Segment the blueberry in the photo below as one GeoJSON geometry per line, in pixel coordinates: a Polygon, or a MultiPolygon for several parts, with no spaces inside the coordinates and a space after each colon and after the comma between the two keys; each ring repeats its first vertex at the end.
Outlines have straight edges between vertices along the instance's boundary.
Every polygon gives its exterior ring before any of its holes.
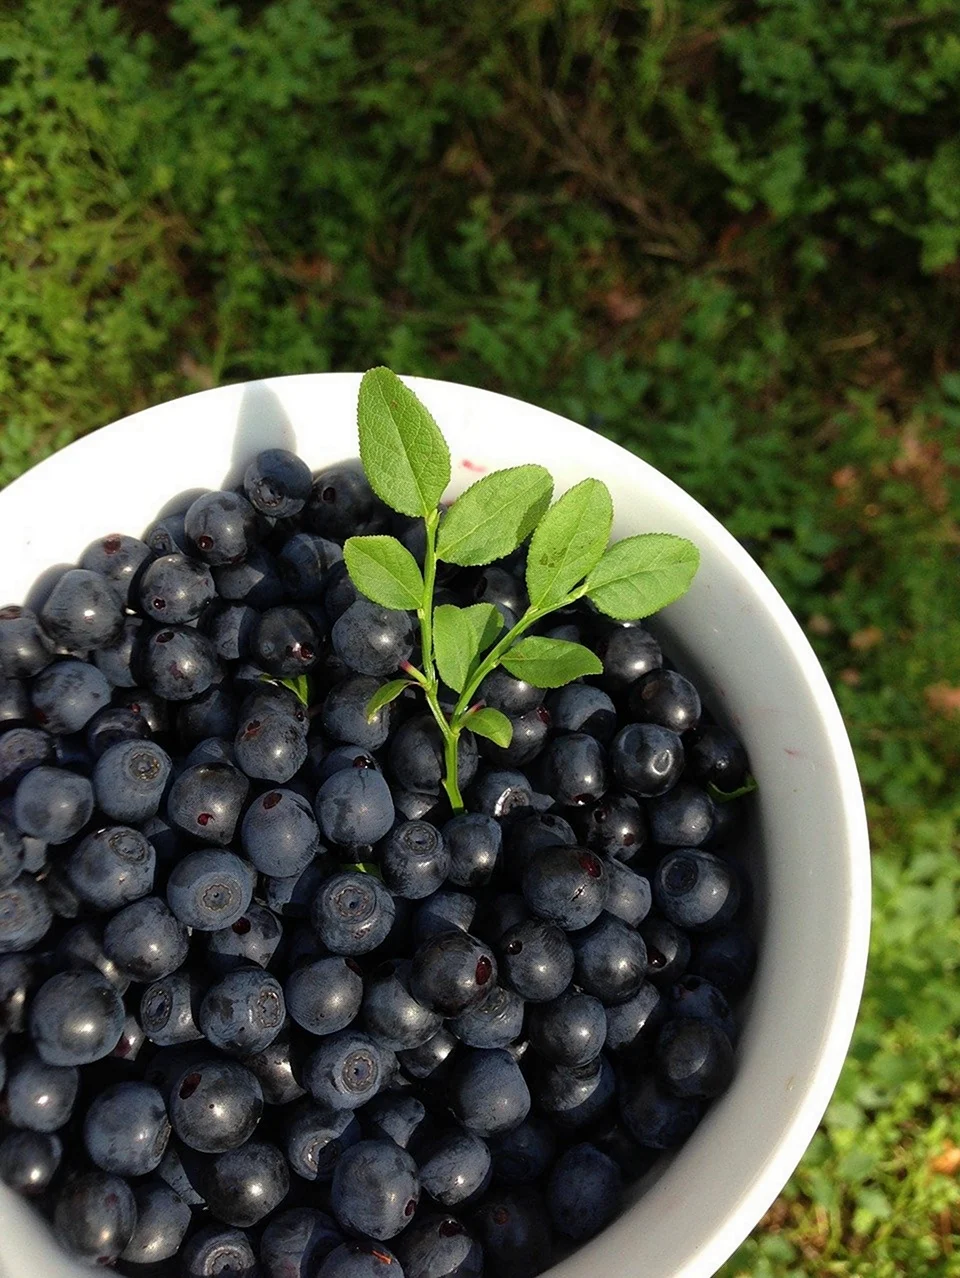
{"type": "Polygon", "coordinates": [[[136,1016],[131,1012],[126,1012],[123,1028],[115,1046],[110,1056],[124,1062],[132,1062],[136,1060],[146,1045],[148,1041],[136,1016]]]}
{"type": "Polygon", "coordinates": [[[325,582],[335,564],[342,562],[342,549],[336,543],[318,535],[307,532],[297,532],[285,542],[277,558],[278,569],[284,585],[289,596],[300,601],[317,601],[322,597],[325,582]]]}
{"type": "Polygon", "coordinates": [[[150,633],[144,646],[142,660],[144,681],[150,690],[166,700],[178,702],[191,700],[209,689],[217,677],[219,668],[212,642],[197,630],[183,626],[168,626],[150,633]]]}
{"type": "Polygon", "coordinates": [[[569,733],[553,739],[542,754],[539,763],[543,779],[542,783],[544,790],[563,806],[583,806],[602,796],[607,788],[607,771],[604,750],[596,739],[584,733],[569,733]]]}
{"type": "Polygon", "coordinates": [[[609,793],[597,803],[582,811],[578,824],[584,844],[601,855],[623,862],[632,862],[646,845],[648,833],[647,819],[637,801],[630,795],[609,793]]]}
{"type": "MultiPolygon", "coordinates": [[[[495,769],[479,773],[472,791],[472,806],[480,813],[499,820],[515,819],[517,815],[531,808],[534,798],[532,787],[524,773],[511,769],[495,769]]],[[[461,770],[460,780],[463,787],[468,784],[461,770]]]]}
{"type": "Polygon", "coordinates": [[[701,716],[701,704],[699,694],[691,682],[675,671],[659,669],[646,674],[634,684],[630,691],[629,702],[630,711],[638,721],[657,724],[681,734],[697,727],[701,716]]]}
{"type": "Polygon", "coordinates": [[[398,1053],[397,1059],[400,1067],[406,1077],[426,1085],[443,1083],[451,1070],[459,1042],[446,1027],[442,1027],[427,1042],[416,1048],[403,1050],[398,1053]]]}
{"type": "Polygon", "coordinates": [[[286,1014],[282,987],[276,979],[257,966],[228,972],[209,988],[200,1005],[199,1024],[204,1035],[212,1045],[229,1054],[241,1055],[262,1050],[279,1032],[286,1014]]]}
{"type": "Polygon", "coordinates": [[[384,608],[366,599],[357,599],[334,623],[331,634],[334,652],[351,669],[361,674],[380,677],[392,674],[413,654],[413,632],[409,614],[402,611],[384,608]]]}
{"type": "Polygon", "coordinates": [[[563,1153],[553,1168],[547,1187],[547,1202],[554,1229],[575,1241],[582,1241],[593,1236],[606,1226],[618,1212],[622,1187],[621,1170],[612,1159],[591,1144],[584,1143],[571,1147],[563,1153]]]}
{"type": "Polygon", "coordinates": [[[185,969],[181,968],[147,987],[142,996],[140,1006],[140,1022],[147,1037],[157,1045],[166,1046],[189,1042],[202,1037],[198,1024],[201,988],[185,969]]]}
{"type": "Polygon", "coordinates": [[[136,1224],[136,1208],[133,1194],[126,1181],[117,1176],[98,1171],[84,1173],[67,1182],[57,1197],[53,1216],[54,1231],[58,1241],[66,1250],[87,1263],[105,1265],[115,1260],[130,1241],[136,1224]]]}
{"type": "Polygon", "coordinates": [[[348,1029],[326,1037],[304,1063],[303,1079],[308,1089],[316,1101],[330,1109],[356,1109],[372,1098],[388,1080],[391,1064],[384,1049],[368,1035],[353,1029],[348,1029]]]}
{"type": "Polygon", "coordinates": [[[621,1118],[630,1136],[641,1145],[658,1150],[672,1149],[682,1144],[697,1126],[703,1111],[702,1101],[694,1097],[671,1095],[653,1077],[641,1076],[626,1076],[620,1081],[619,1100],[621,1118]]]}
{"type": "Polygon", "coordinates": [[[618,784],[631,794],[643,798],[651,798],[665,794],[678,782],[684,766],[683,744],[677,733],[666,727],[651,723],[627,724],[617,733],[610,750],[611,771],[618,784]]]}
{"type": "Polygon", "coordinates": [[[583,928],[595,920],[603,909],[608,891],[608,876],[604,863],[592,852],[584,848],[563,846],[554,848],[543,848],[531,853],[522,874],[522,890],[525,901],[534,914],[567,930],[583,928]]]}
{"type": "Polygon", "coordinates": [[[500,1048],[508,1046],[521,1036],[524,1019],[524,1000],[512,990],[498,987],[478,1006],[467,1010],[451,1021],[450,1028],[460,1041],[469,1046],[480,1048],[500,1048]]]}
{"type": "Polygon", "coordinates": [[[662,846],[673,847],[696,847],[708,841],[713,833],[715,822],[715,807],[708,793],[696,786],[681,783],[667,794],[650,802],[648,808],[651,835],[654,841],[662,846]]]}
{"type": "Polygon", "coordinates": [[[363,1242],[349,1242],[338,1247],[325,1258],[318,1271],[317,1278],[404,1278],[404,1272],[395,1256],[381,1245],[363,1242]]]}
{"type": "Polygon", "coordinates": [[[630,1182],[636,1181],[648,1173],[658,1160],[659,1156],[658,1151],[640,1146],[617,1119],[613,1119],[604,1126],[590,1134],[594,1145],[616,1163],[625,1181],[630,1182]]]}
{"type": "Polygon", "coordinates": [[[442,1014],[428,1009],[413,996],[409,986],[411,965],[409,961],[390,961],[377,967],[366,979],[364,984],[362,1010],[365,1026],[377,1039],[396,1051],[420,1047],[435,1035],[442,1025],[442,1014]]]}
{"type": "Polygon", "coordinates": [[[118,911],[104,927],[104,950],[123,975],[141,983],[149,983],[171,974],[185,962],[188,951],[188,934],[183,924],[176,919],[163,900],[155,896],[147,896],[118,911]]]}
{"type": "Polygon", "coordinates": [[[731,996],[741,993],[749,983],[756,965],[756,945],[750,936],[738,926],[731,926],[695,938],[692,957],[689,964],[690,972],[711,982],[724,993],[731,996]]]}
{"type": "Polygon", "coordinates": [[[593,1127],[609,1114],[613,1107],[617,1089],[613,1069],[605,1055],[601,1054],[586,1065],[573,1067],[551,1065],[545,1068],[536,1082],[534,1099],[541,1111],[551,1119],[557,1128],[574,1132],[593,1127]]]}
{"type": "MultiPolygon", "coordinates": [[[[394,733],[388,748],[388,762],[390,771],[399,784],[408,789],[421,793],[438,793],[445,771],[442,742],[439,730],[431,715],[420,714],[402,723],[394,733]]],[[[458,774],[461,788],[467,787],[475,775],[477,767],[476,743],[473,734],[465,731],[461,734],[458,744],[458,774]]]]}
{"type": "Polygon", "coordinates": [[[118,689],[114,694],[114,704],[131,709],[143,717],[153,735],[162,735],[170,729],[170,707],[163,697],[144,687],[134,686],[118,689]]]}
{"type": "Polygon", "coordinates": [[[66,843],[87,824],[93,812],[93,787],[86,778],[57,768],[39,767],[31,769],[19,784],[14,799],[14,819],[21,833],[31,835],[48,843],[66,843]]]}
{"type": "Polygon", "coordinates": [[[526,1118],[530,1108],[530,1093],[519,1067],[509,1053],[501,1049],[486,1050],[463,1049],[458,1055],[450,1081],[450,1104],[456,1117],[465,1127],[481,1136],[487,1136],[516,1127],[526,1118]]]}
{"type": "Polygon", "coordinates": [[[289,1172],[287,1162],[278,1148],[268,1143],[249,1141],[243,1145],[219,1155],[203,1170],[201,1182],[207,1205],[214,1216],[228,1224],[239,1227],[249,1227],[259,1222],[283,1201],[289,1190],[289,1172]]]}
{"type": "Polygon", "coordinates": [[[517,925],[529,919],[530,915],[522,896],[516,893],[501,893],[487,902],[473,930],[475,934],[494,946],[498,946],[506,932],[517,925]]]}
{"type": "Polygon", "coordinates": [[[186,549],[187,544],[184,528],[184,516],[181,510],[159,518],[153,522],[144,534],[143,539],[154,555],[165,555],[186,549]]]}
{"type": "Polygon", "coordinates": [[[497,766],[510,768],[526,766],[539,756],[547,742],[551,725],[551,716],[544,706],[539,706],[535,710],[510,718],[512,733],[508,746],[498,746],[488,740],[482,740],[479,747],[484,756],[497,766]]]}
{"type": "Polygon", "coordinates": [[[557,1142],[551,1125],[540,1116],[530,1116],[519,1126],[490,1138],[489,1144],[492,1160],[492,1167],[495,1179],[505,1185],[529,1185],[539,1180],[553,1162],[556,1154],[557,1142]]]}
{"type": "Polygon", "coordinates": [[[107,979],[122,996],[130,985],[129,979],[106,953],[103,947],[103,931],[98,923],[86,921],[71,928],[60,938],[54,953],[55,962],[60,968],[83,969],[94,969],[107,979]]]}
{"type": "Polygon", "coordinates": [[[61,1138],[51,1133],[26,1130],[11,1130],[0,1141],[0,1181],[20,1194],[27,1196],[41,1195],[49,1186],[60,1166],[63,1150],[61,1138]]]}
{"type": "Polygon", "coordinates": [[[379,855],[385,882],[394,894],[410,900],[417,900],[428,897],[437,890],[446,878],[451,866],[451,854],[446,845],[445,838],[436,827],[426,821],[416,820],[403,822],[393,827],[379,848],[379,855]]]}
{"type": "Polygon", "coordinates": [[[155,869],[155,850],[144,835],[137,830],[123,826],[109,826],[85,837],[67,860],[67,875],[71,886],[84,903],[97,911],[116,911],[124,905],[147,895],[153,888],[155,869]]]}
{"type": "Polygon", "coordinates": [[[332,1179],[335,1166],[345,1150],[362,1139],[360,1126],[352,1110],[332,1110],[309,1099],[304,1099],[288,1114],[284,1149],[292,1171],[304,1180],[327,1182],[332,1179]]]}
{"type": "Polygon", "coordinates": [[[294,1021],[313,1035],[325,1035],[344,1029],[353,1021],[359,1011],[365,985],[358,969],[352,961],[339,957],[322,958],[297,969],[286,978],[284,993],[287,1010],[294,1021]]]}
{"type": "Polygon", "coordinates": [[[178,1194],[162,1181],[156,1180],[137,1185],[133,1190],[137,1216],[135,1230],[120,1257],[125,1263],[135,1265],[152,1265],[172,1258],[179,1250],[190,1225],[192,1216],[190,1208],[178,1194]]]}
{"type": "Polygon", "coordinates": [[[129,741],[108,748],[98,760],[94,769],[93,782],[97,805],[103,812],[114,820],[134,822],[144,821],[156,814],[171,771],[171,760],[164,750],[152,742],[129,741]]]}
{"type": "Polygon", "coordinates": [[[644,1059],[652,1049],[658,1031],[666,1016],[666,1002],[657,987],[645,981],[635,994],[625,1002],[605,1007],[605,1013],[607,1025],[606,1046],[608,1050],[623,1055],[624,1059],[631,1060],[644,1059]]]}
{"type": "Polygon", "coordinates": [[[140,582],[139,589],[140,604],[146,616],[166,626],[180,625],[197,619],[216,594],[213,578],[207,566],[179,552],[158,557],[146,567],[140,582]]]}
{"type": "Polygon", "coordinates": [[[107,646],[116,639],[123,625],[123,606],[108,581],[101,573],[80,568],[67,570],[57,582],[41,608],[39,616],[44,630],[57,645],[70,651],[84,653],[107,646]]]}
{"type": "Polygon", "coordinates": [[[698,848],[680,848],[664,857],[658,865],[653,880],[654,900],[666,918],[678,927],[696,931],[717,928],[729,924],[739,904],[740,890],[738,877],[730,863],[698,848]]]}
{"type": "Polygon", "coordinates": [[[737,737],[719,725],[705,724],[692,733],[686,745],[687,771],[690,777],[703,785],[712,785],[724,792],[732,792],[741,787],[745,781],[749,765],[745,749],[737,737]]]}
{"type": "Polygon", "coordinates": [[[214,931],[230,926],[242,916],[250,904],[255,877],[252,867],[232,852],[207,848],[203,848],[189,854],[177,863],[170,875],[167,886],[167,900],[173,913],[185,926],[204,931],[214,931]]]}
{"type": "Polygon", "coordinates": [[[564,844],[574,845],[579,841],[569,822],[555,813],[530,813],[515,820],[509,827],[507,835],[505,864],[510,877],[519,883],[527,857],[535,850],[545,847],[553,847],[564,844]]]}
{"type": "Polygon", "coordinates": [[[32,609],[15,605],[8,605],[0,609],[0,668],[10,678],[28,678],[38,674],[53,660],[54,646],[32,609]]]}
{"type": "Polygon", "coordinates": [[[148,726],[142,716],[124,707],[105,707],[94,715],[88,723],[84,734],[87,746],[94,759],[99,758],[110,746],[127,741],[148,739],[150,734],[148,726]]]}
{"type": "Polygon", "coordinates": [[[183,1070],[171,1089],[169,1105],[170,1120],[176,1136],[190,1148],[206,1154],[221,1153],[244,1144],[253,1134],[262,1115],[264,1098],[260,1082],[252,1071],[239,1062],[220,1059],[208,1059],[189,1066],[183,1070]]]}
{"type": "Polygon", "coordinates": [[[265,968],[270,964],[283,938],[281,922],[272,911],[256,903],[251,903],[244,914],[229,926],[208,934],[207,951],[209,967],[220,974],[252,964],[265,968]]]}
{"type": "MultiPolygon", "coordinates": [[[[359,599],[363,598],[350,577],[345,562],[334,562],[324,577],[322,592],[322,604],[331,623],[339,619],[348,608],[359,599]]],[[[343,666],[343,673],[347,673],[347,666],[341,662],[343,666]]]]}
{"type": "Polygon", "coordinates": [[[127,1177],[145,1175],[159,1167],[171,1132],[163,1097],[153,1085],[138,1081],[121,1082],[98,1093],[87,1111],[83,1128],[84,1145],[91,1161],[104,1171],[127,1177]]]}
{"type": "Polygon", "coordinates": [[[263,897],[268,907],[280,916],[287,918],[308,918],[316,894],[329,876],[329,870],[323,860],[318,859],[306,867],[300,874],[282,877],[263,877],[262,882],[263,897]]]}
{"type": "Polygon", "coordinates": [[[251,640],[251,656],[267,671],[275,676],[290,678],[305,674],[315,666],[320,654],[321,634],[311,617],[303,610],[285,605],[272,608],[262,614],[254,628],[251,640]]]}
{"type": "Polygon", "coordinates": [[[219,566],[238,562],[246,557],[256,538],[256,512],[245,498],[234,492],[221,491],[203,494],[190,505],[184,516],[184,530],[192,551],[207,564],[219,566]]]}
{"type": "Polygon", "coordinates": [[[659,645],[650,633],[641,626],[624,626],[612,624],[595,644],[595,651],[602,661],[604,669],[599,681],[610,692],[616,695],[632,687],[637,680],[661,667],[663,658],[659,645]]]}
{"type": "Polygon", "coordinates": [[[331,1216],[313,1207],[291,1208],[274,1217],[265,1228],[260,1241],[260,1260],[266,1278],[315,1278],[323,1260],[335,1249],[343,1244],[343,1235],[331,1216]]]}
{"type": "Polygon", "coordinates": [[[29,1027],[37,1053],[48,1064],[64,1066],[88,1064],[110,1054],[118,1039],[124,1023],[124,1008],[119,992],[99,973],[88,969],[66,971],[50,978],[37,990],[30,1008],[29,1027]]]}
{"type": "Polygon", "coordinates": [[[479,940],[460,930],[453,930],[430,937],[419,946],[414,955],[410,977],[410,990],[414,997],[426,1007],[447,1017],[456,1016],[481,1003],[495,987],[497,967],[491,950],[479,940]]]}
{"type": "Polygon", "coordinates": [[[137,588],[142,570],[153,557],[153,551],[146,543],[137,538],[117,533],[113,533],[90,544],[79,559],[79,567],[103,576],[123,606],[134,608],[138,597],[137,588]]]}
{"type": "Polygon", "coordinates": [[[483,1252],[478,1242],[454,1216],[433,1214],[419,1215],[416,1220],[397,1241],[396,1250],[406,1278],[479,1278],[483,1271],[483,1252]]]}
{"type": "Polygon", "coordinates": [[[381,1241],[394,1237],[402,1231],[414,1215],[420,1197],[420,1185],[416,1165],[408,1153],[393,1141],[359,1141],[342,1154],[334,1171],[330,1202],[338,1223],[345,1231],[381,1241]]]}
{"type": "Polygon", "coordinates": [[[260,546],[253,548],[244,560],[238,563],[216,566],[212,569],[217,592],[221,599],[235,603],[244,603],[255,609],[266,609],[282,602],[284,593],[276,559],[260,546]]]}
{"type": "Polygon", "coordinates": [[[300,1077],[303,1054],[293,1043],[289,1030],[284,1028],[264,1050],[244,1057],[243,1065],[255,1074],[261,1085],[266,1103],[273,1105],[283,1105],[304,1095],[306,1089],[301,1085],[300,1077]]]}
{"type": "Polygon", "coordinates": [[[58,1066],[48,1064],[32,1052],[28,1051],[15,1059],[9,1069],[6,1092],[6,1116],[12,1126],[50,1134],[57,1131],[68,1122],[73,1112],[79,1085],[79,1073],[75,1066],[58,1066]]]}
{"type": "Polygon", "coordinates": [[[326,468],[315,475],[305,514],[305,522],[312,531],[332,539],[342,541],[370,519],[374,510],[375,498],[359,462],[351,461],[326,468]]]}
{"type": "Polygon", "coordinates": [[[571,936],[571,943],[575,958],[574,982],[582,989],[606,1004],[614,1004],[625,1001],[634,995],[643,983],[647,968],[647,957],[644,943],[637,930],[605,911],[594,923],[571,936]]]}
{"type": "Polygon", "coordinates": [[[254,779],[283,784],[290,780],[303,765],[307,756],[306,740],[302,729],[293,716],[278,711],[242,718],[234,743],[237,764],[247,776],[254,779]]]}
{"type": "Polygon", "coordinates": [[[572,683],[549,694],[546,703],[551,719],[552,730],[557,733],[582,733],[593,737],[604,745],[608,745],[616,730],[617,716],[614,704],[608,694],[601,689],[586,684],[572,683]]]}
{"type": "Polygon", "coordinates": [[[13,787],[32,769],[54,759],[54,740],[47,733],[38,729],[18,727],[9,730],[0,735],[0,783],[8,789],[13,787]]]}
{"type": "Polygon", "coordinates": [[[656,1055],[659,1077],[666,1087],[674,1094],[681,1097],[708,1098],[719,1096],[731,1082],[734,1068],[734,1053],[730,1040],[715,1021],[683,1017],[668,1021],[661,1030],[656,1045],[656,1055]]]}
{"type": "Polygon", "coordinates": [[[374,876],[357,871],[348,870],[326,879],[314,899],[311,909],[311,920],[321,941],[333,954],[356,955],[367,953],[381,944],[388,934],[395,918],[395,905],[389,892],[374,876]]]}
{"type": "MultiPolygon", "coordinates": [[[[316,781],[319,787],[336,772],[349,768],[378,770],[379,766],[372,753],[367,749],[348,744],[343,744],[327,751],[321,756],[317,754],[316,781]]],[[[323,742],[313,742],[315,750],[323,746],[323,742]]]]}
{"type": "Polygon", "coordinates": [[[452,1207],[475,1198],[489,1183],[491,1175],[491,1156],[489,1147],[484,1140],[473,1132],[456,1129],[450,1129],[436,1137],[419,1160],[421,1185],[436,1202],[446,1207],[452,1207]]]}
{"type": "Polygon", "coordinates": [[[647,979],[660,988],[665,989],[669,987],[683,975],[690,960],[691,950],[690,938],[666,919],[653,914],[642,922],[639,929],[647,951],[647,979]]]}
{"type": "MultiPolygon", "coordinates": [[[[232,744],[227,738],[213,736],[201,739],[183,759],[183,768],[188,769],[201,764],[219,763],[235,764],[235,757],[232,744]]],[[[187,846],[180,832],[175,830],[169,820],[165,823],[171,832],[180,842],[181,846],[187,846]]]]}
{"type": "Polygon", "coordinates": [[[606,912],[622,920],[631,927],[637,927],[648,916],[652,902],[652,890],[648,878],[638,874],[618,861],[610,861],[608,866],[610,883],[605,908],[606,912]]]}
{"type": "Polygon", "coordinates": [[[26,683],[22,680],[9,678],[0,673],[0,724],[10,727],[23,724],[32,717],[31,704],[26,683]]]}
{"type": "Polygon", "coordinates": [[[485,677],[477,692],[477,699],[511,717],[519,716],[531,711],[535,711],[543,702],[545,691],[511,675],[500,666],[485,677]]]}
{"type": "Polygon", "coordinates": [[[0,1038],[5,1037],[7,1033],[18,1034],[25,1030],[27,1023],[27,1008],[32,995],[45,978],[47,969],[45,961],[35,954],[10,953],[0,955],[0,1038]]]}
{"type": "Polygon", "coordinates": [[[137,685],[141,642],[149,628],[142,618],[128,615],[124,617],[122,627],[115,641],[93,653],[95,665],[114,688],[132,688],[137,685]]]}
{"type": "Polygon", "coordinates": [[[495,872],[501,852],[502,834],[500,823],[492,817],[481,813],[463,813],[452,818],[443,828],[443,836],[450,855],[449,881],[463,887],[478,886],[488,882],[495,872]]]}
{"type": "Polygon", "coordinates": [[[245,658],[249,653],[253,632],[260,615],[246,603],[215,602],[206,609],[200,621],[200,629],[210,639],[217,657],[224,661],[235,661],[245,658]]]}
{"type": "Polygon", "coordinates": [[[359,1112],[363,1121],[364,1136],[370,1139],[390,1139],[406,1150],[426,1119],[426,1110],[422,1102],[409,1092],[389,1092],[379,1094],[359,1112]]]}
{"type": "Polygon", "coordinates": [[[530,919],[511,928],[501,937],[498,949],[503,979],[523,998],[532,1002],[544,1002],[558,997],[569,986],[574,970],[574,956],[568,940],[561,929],[555,925],[539,919],[530,919]]]}
{"type": "Polygon", "coordinates": [[[0,818],[0,888],[9,886],[20,874],[24,867],[24,839],[17,829],[8,821],[0,818]]]}
{"type": "Polygon", "coordinates": [[[288,789],[274,789],[258,797],[250,806],[244,816],[241,828],[241,841],[245,855],[259,871],[270,876],[285,877],[300,874],[321,851],[319,830],[309,803],[300,794],[288,789]]]}
{"type": "Polygon", "coordinates": [[[53,914],[49,897],[43,886],[27,874],[23,874],[0,890],[0,954],[29,950],[46,935],[53,920],[53,914]]]}
{"type": "Polygon", "coordinates": [[[522,1190],[490,1195],[475,1216],[487,1271],[503,1278],[530,1278],[549,1266],[552,1259],[552,1241],[548,1212],[539,1196],[529,1191],[522,1190]]]}
{"type": "Polygon", "coordinates": [[[167,798],[166,809],[168,820],[184,832],[211,844],[226,846],[232,841],[249,788],[249,783],[242,773],[228,763],[206,763],[187,768],[175,779],[167,798]]]}
{"type": "Polygon", "coordinates": [[[312,487],[312,475],[305,462],[294,453],[282,448],[262,450],[248,465],[244,473],[243,484],[247,500],[258,513],[276,518],[286,518],[297,515],[303,510],[312,487]]]}
{"type": "Polygon", "coordinates": [[[255,1255],[250,1241],[243,1231],[216,1224],[210,1224],[200,1229],[188,1239],[181,1252],[179,1272],[182,1278],[212,1278],[216,1275],[226,1274],[233,1278],[256,1278],[258,1272],[255,1255]]]}
{"type": "Polygon", "coordinates": [[[367,718],[366,706],[382,685],[382,681],[363,675],[351,675],[332,686],[321,705],[321,724],[324,732],[334,740],[376,751],[386,743],[390,731],[392,708],[389,704],[378,710],[371,720],[367,718]]]}
{"type": "Polygon", "coordinates": [[[587,1065],[597,1058],[605,1043],[607,1026],[603,1006],[599,1000],[587,993],[572,990],[549,1002],[537,1004],[530,1011],[528,1030],[531,1046],[542,1056],[553,1064],[570,1067],[587,1065]]]}
{"type": "Polygon", "coordinates": [[[418,945],[435,935],[457,928],[463,931],[469,931],[475,915],[477,903],[474,897],[468,894],[449,891],[439,891],[422,901],[414,916],[414,938],[418,945]]]}
{"type": "MultiPolygon", "coordinates": [[[[205,1205],[203,1196],[198,1187],[202,1161],[193,1151],[171,1140],[156,1174],[158,1179],[169,1187],[191,1207],[201,1207],[205,1205]]],[[[187,1262],[187,1252],[186,1247],[180,1257],[184,1273],[188,1273],[187,1262]]]]}

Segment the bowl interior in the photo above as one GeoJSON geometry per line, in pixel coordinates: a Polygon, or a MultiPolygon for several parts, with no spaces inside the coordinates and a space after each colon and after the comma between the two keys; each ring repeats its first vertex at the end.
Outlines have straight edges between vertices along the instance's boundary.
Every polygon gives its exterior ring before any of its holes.
{"type": "MultiPolygon", "coordinates": [[[[862,986],[869,926],[869,877],[866,826],[852,752],[829,686],[799,626],[755,563],[708,513],[664,476],[609,441],[544,410],[499,395],[449,383],[411,379],[451,444],[456,492],[485,470],[537,460],[551,468],[560,491],[590,474],[606,481],[615,499],[615,537],[658,529],[688,536],[701,547],[702,567],[689,594],[658,617],[657,628],[678,664],[699,681],[713,710],[742,736],[759,784],[755,825],[745,852],[760,869],[761,954],[733,1084],[680,1152],[652,1176],[634,1202],[604,1233],[554,1268],[556,1278],[624,1269],[651,1278],[704,1278],[717,1268],[754,1225],[794,1168],[822,1115],[847,1050],[862,986]]],[[[356,374],[324,374],[283,378],[206,392],[151,409],[98,431],[54,456],[0,493],[0,526],[5,552],[0,571],[0,603],[36,598],[35,580],[53,565],[72,564],[90,541],[111,531],[139,532],[180,493],[234,483],[255,451],[272,445],[294,447],[314,468],[356,454],[356,374]]],[[[79,1273],[59,1253],[28,1208],[6,1190],[0,1198],[6,1278],[79,1273]]]]}

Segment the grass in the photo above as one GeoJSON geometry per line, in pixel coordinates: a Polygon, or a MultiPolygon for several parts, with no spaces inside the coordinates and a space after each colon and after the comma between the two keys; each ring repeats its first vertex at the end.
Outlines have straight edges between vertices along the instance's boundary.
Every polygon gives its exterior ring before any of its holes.
{"type": "Polygon", "coordinates": [[[263,375],[375,364],[488,386],[550,406],[609,435],[673,475],[746,542],[804,624],[835,686],[857,752],[872,828],[876,898],[870,977],[852,1052],[824,1124],[787,1189],[724,1272],[725,1277],[960,1275],[960,1174],[957,773],[960,762],[960,145],[960,13],[946,0],[706,0],[509,0],[503,7],[425,0],[386,8],[369,0],[169,0],[28,0],[0,12],[0,481],[85,431],[149,403],[213,384],[263,375]]]}

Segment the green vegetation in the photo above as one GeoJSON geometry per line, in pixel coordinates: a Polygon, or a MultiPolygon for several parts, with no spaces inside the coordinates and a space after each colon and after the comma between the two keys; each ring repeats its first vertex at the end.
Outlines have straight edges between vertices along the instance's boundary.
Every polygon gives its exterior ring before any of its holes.
{"type": "Polygon", "coordinates": [[[960,739],[960,12],[951,0],[508,0],[504,1],[246,0],[234,7],[208,0],[25,0],[0,10],[0,471],[3,481],[82,431],[157,400],[236,378],[376,364],[484,385],[542,403],[607,433],[674,476],[747,542],[806,627],[836,687],[858,754],[872,821],[877,889],[871,976],[852,1055],[825,1123],[789,1188],[725,1272],[726,1277],[960,1274],[960,1048],[958,790],[960,739]]]}

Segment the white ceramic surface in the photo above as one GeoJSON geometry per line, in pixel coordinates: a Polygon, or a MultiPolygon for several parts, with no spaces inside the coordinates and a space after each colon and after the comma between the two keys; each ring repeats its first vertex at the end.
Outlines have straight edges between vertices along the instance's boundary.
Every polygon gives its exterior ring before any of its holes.
{"type": "MultiPolygon", "coordinates": [[[[604,479],[614,495],[617,537],[651,529],[687,535],[701,547],[703,565],[689,594],[664,612],[657,628],[676,660],[701,681],[713,710],[742,734],[758,781],[757,818],[747,854],[758,874],[760,956],[734,1083],[686,1144],[611,1227],[552,1271],[553,1278],[585,1278],[606,1273],[644,1278],[708,1278],[758,1221],[797,1164],[828,1103],[848,1046],[864,977],[869,925],[869,859],[865,817],[851,747],[828,683],[801,629],[757,565],[707,512],[666,477],[612,443],[554,414],[500,395],[437,381],[410,379],[451,442],[456,492],[484,469],[540,460],[554,472],[559,491],[589,474],[604,479]]],[[[72,563],[91,540],[110,531],[140,532],[181,491],[233,482],[248,459],[262,446],[293,446],[313,467],[356,454],[356,374],[325,374],[290,377],[209,391],[144,411],[96,432],[52,457],[0,493],[0,603],[24,600],[38,574],[52,565],[72,563]]],[[[5,1278],[66,1278],[79,1272],[65,1261],[27,1208],[6,1191],[0,1199],[0,1268],[5,1278]]]]}

